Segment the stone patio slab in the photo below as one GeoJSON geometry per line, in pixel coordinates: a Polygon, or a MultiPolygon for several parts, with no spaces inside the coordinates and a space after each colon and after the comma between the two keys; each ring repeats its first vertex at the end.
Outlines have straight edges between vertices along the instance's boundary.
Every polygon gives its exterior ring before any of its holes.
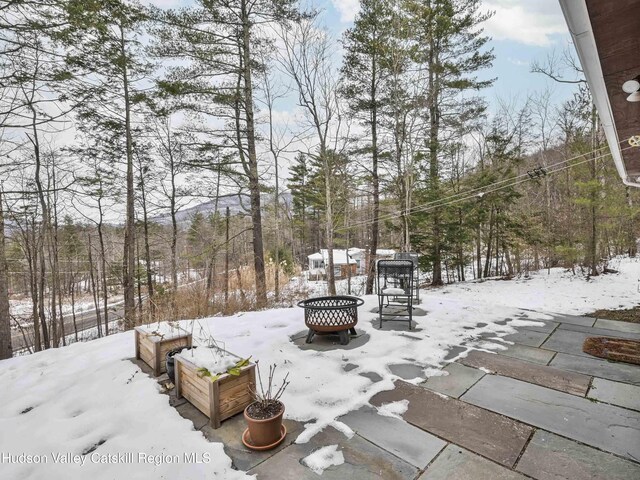
{"type": "Polygon", "coordinates": [[[377,373],[373,372],[363,372],[358,374],[361,376],[367,378],[373,383],[375,383],[379,382],[384,378],[377,373]]]}
{"type": "Polygon", "coordinates": [[[559,329],[585,333],[591,336],[608,336],[624,338],[635,339],[640,339],[640,333],[630,332],[622,332],[618,330],[602,328],[591,327],[587,327],[579,325],[567,324],[561,324],[559,329]]]}
{"type": "Polygon", "coordinates": [[[636,333],[640,334],[640,323],[634,323],[618,321],[611,320],[605,319],[599,319],[595,322],[594,327],[607,329],[619,331],[621,332],[636,333]]]}
{"type": "Polygon", "coordinates": [[[408,317],[386,317],[382,324],[382,328],[380,328],[380,323],[379,318],[376,317],[370,321],[371,326],[377,330],[388,331],[397,331],[410,333],[413,332],[418,332],[422,331],[418,323],[414,317],[412,323],[412,328],[410,331],[409,328],[408,317]]]}
{"type": "Polygon", "coordinates": [[[186,402],[175,407],[178,413],[184,418],[192,421],[195,430],[199,430],[209,423],[209,418],[198,410],[195,406],[188,402],[186,402]]]}
{"type": "Polygon", "coordinates": [[[446,355],[444,358],[445,361],[452,361],[462,353],[466,352],[469,348],[469,347],[461,345],[450,347],[446,355]]]}
{"type": "Polygon", "coordinates": [[[311,344],[306,343],[306,336],[297,338],[291,337],[292,342],[302,350],[328,351],[333,350],[349,350],[361,347],[369,341],[370,335],[361,333],[363,331],[355,327],[358,334],[357,336],[351,336],[350,341],[348,345],[341,345],[339,337],[337,334],[315,335],[311,344]]]}
{"type": "Polygon", "coordinates": [[[475,368],[471,368],[456,362],[448,364],[443,370],[449,374],[447,375],[430,377],[420,385],[427,389],[447,395],[451,397],[458,398],[482,377],[485,373],[475,368]]]}
{"type": "Polygon", "coordinates": [[[410,380],[417,378],[424,378],[425,376],[424,369],[416,364],[410,363],[405,364],[397,364],[389,365],[389,370],[395,375],[403,379],[410,380]]]}
{"type": "Polygon", "coordinates": [[[631,459],[640,459],[640,416],[636,413],[619,407],[593,402],[587,399],[501,376],[486,375],[463,396],[462,400],[552,432],[619,455],[631,459]]]}
{"type": "Polygon", "coordinates": [[[282,443],[273,450],[261,452],[249,450],[242,442],[241,437],[246,427],[246,422],[242,413],[224,421],[219,429],[214,429],[207,424],[200,430],[204,435],[206,439],[212,442],[219,442],[223,443],[225,452],[231,459],[235,468],[246,471],[263,462],[285,448],[292,444],[304,428],[302,423],[295,421],[285,419],[283,422],[287,429],[287,435],[282,443]]]}
{"type": "Polygon", "coordinates": [[[525,476],[494,463],[462,448],[454,445],[449,445],[419,478],[419,480],[521,480],[526,480],[525,476]]]}
{"type": "Polygon", "coordinates": [[[542,348],[558,352],[581,356],[591,356],[581,350],[585,339],[593,335],[586,333],[566,330],[559,328],[551,335],[547,341],[542,344],[542,348]]]}
{"type": "Polygon", "coordinates": [[[634,365],[618,362],[611,362],[593,357],[571,355],[558,352],[549,365],[558,368],[586,374],[590,374],[596,377],[605,378],[611,380],[640,385],[640,367],[634,365]]]}
{"type": "Polygon", "coordinates": [[[640,411],[640,386],[636,386],[624,383],[617,382],[599,378],[595,378],[587,396],[600,401],[640,411]]]}
{"type": "Polygon", "coordinates": [[[420,469],[424,469],[439,452],[445,447],[446,442],[420,429],[409,424],[401,419],[379,415],[376,410],[370,407],[365,407],[338,418],[365,439],[404,460],[420,469]]]}
{"type": "Polygon", "coordinates": [[[513,466],[533,429],[516,421],[469,404],[402,381],[397,381],[395,390],[382,392],[374,396],[369,402],[376,406],[405,399],[409,400],[408,410],[403,414],[404,420],[439,437],[452,442],[509,467],[513,466]]]}
{"type": "Polygon", "coordinates": [[[496,353],[502,355],[523,360],[542,365],[546,365],[551,361],[555,354],[555,352],[538,348],[515,344],[513,345],[509,345],[506,350],[496,350],[496,353]]]}
{"type": "Polygon", "coordinates": [[[538,430],[534,435],[518,464],[516,469],[539,480],[575,479],[586,480],[627,480],[640,478],[640,465],[620,458],[542,430],[538,430]]]}
{"type": "Polygon", "coordinates": [[[588,392],[591,377],[586,375],[557,369],[552,367],[539,365],[516,359],[512,359],[497,355],[476,350],[469,353],[467,357],[457,360],[462,364],[470,367],[487,369],[494,373],[576,395],[584,396],[588,392]]]}
{"type": "Polygon", "coordinates": [[[577,316],[558,314],[553,314],[553,321],[562,323],[566,323],[578,325],[591,326],[595,323],[595,318],[583,316],[577,316]]]}
{"type": "Polygon", "coordinates": [[[521,320],[529,320],[533,321],[542,322],[543,324],[542,326],[526,325],[513,328],[515,328],[534,331],[544,333],[550,333],[554,331],[560,324],[559,322],[549,321],[542,321],[525,318],[521,318],[521,320]]]}
{"type": "Polygon", "coordinates": [[[367,480],[371,479],[390,480],[407,480],[415,478],[418,472],[417,468],[387,452],[357,435],[349,439],[333,428],[329,427],[315,436],[307,444],[295,444],[291,445],[249,471],[248,474],[257,474],[258,480],[317,480],[321,478],[325,480],[367,480]],[[332,466],[324,470],[321,477],[301,463],[302,459],[321,447],[330,445],[338,445],[338,450],[342,452],[345,461],[343,465],[332,466]]]}
{"type": "Polygon", "coordinates": [[[503,339],[509,341],[519,344],[534,347],[538,347],[543,344],[549,335],[548,333],[534,331],[530,330],[521,329],[515,333],[504,336],[503,339]]]}

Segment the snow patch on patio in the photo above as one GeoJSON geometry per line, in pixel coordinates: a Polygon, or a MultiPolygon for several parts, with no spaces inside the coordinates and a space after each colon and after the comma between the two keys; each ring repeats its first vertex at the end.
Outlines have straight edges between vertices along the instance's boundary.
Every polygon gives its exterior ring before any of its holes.
{"type": "Polygon", "coordinates": [[[317,450],[303,459],[302,458],[302,463],[318,475],[322,475],[324,470],[332,466],[340,465],[344,463],[344,456],[342,452],[338,450],[338,445],[329,445],[321,448],[317,450]]]}
{"type": "Polygon", "coordinates": [[[397,401],[384,404],[376,409],[379,415],[390,417],[399,418],[408,410],[409,401],[405,399],[403,400],[397,401]]]}

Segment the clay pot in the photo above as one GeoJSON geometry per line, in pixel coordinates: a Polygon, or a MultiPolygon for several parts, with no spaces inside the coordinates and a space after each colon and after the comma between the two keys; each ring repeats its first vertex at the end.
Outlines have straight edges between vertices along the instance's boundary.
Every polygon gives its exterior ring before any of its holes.
{"type": "Polygon", "coordinates": [[[282,419],[285,408],[283,404],[278,414],[272,417],[264,419],[255,419],[249,416],[248,411],[252,404],[245,408],[244,415],[247,422],[251,444],[255,447],[263,447],[276,446],[282,437],[282,419]]]}

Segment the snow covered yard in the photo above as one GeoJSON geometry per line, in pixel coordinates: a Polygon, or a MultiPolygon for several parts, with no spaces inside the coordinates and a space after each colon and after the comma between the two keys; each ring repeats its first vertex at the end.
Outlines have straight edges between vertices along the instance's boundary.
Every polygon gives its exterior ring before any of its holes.
{"type": "Polygon", "coordinates": [[[520,307],[545,312],[578,315],[591,313],[597,309],[616,309],[629,308],[640,305],[640,258],[617,257],[609,261],[609,268],[619,273],[602,275],[586,280],[583,275],[575,274],[563,268],[555,268],[531,273],[530,278],[518,278],[508,282],[497,280],[478,281],[455,284],[439,291],[444,294],[451,294],[457,298],[473,302],[520,307]]]}
{"type": "MultiPolygon", "coordinates": [[[[306,427],[296,441],[303,444],[329,424],[350,437],[351,429],[335,419],[366,404],[375,393],[393,388],[391,365],[410,364],[423,368],[421,378],[438,374],[449,349],[466,342],[488,350],[504,348],[500,337],[514,332],[513,326],[531,324],[551,317],[524,309],[566,313],[584,313],[595,309],[634,305],[640,301],[637,285],[640,269],[639,261],[625,260],[613,266],[621,271],[586,282],[559,271],[537,273],[532,279],[461,284],[422,293],[420,306],[428,315],[413,317],[418,326],[410,333],[400,321],[396,330],[377,330],[376,296],[365,297],[365,305],[359,309],[358,332],[369,337],[361,346],[349,349],[339,347],[328,351],[302,350],[289,338],[305,331],[303,313],[299,308],[279,309],[181,323],[182,327],[193,331],[195,341],[212,335],[235,354],[260,360],[263,365],[278,363],[278,375],[290,374],[291,385],[283,397],[286,417],[304,422],[306,427]],[[375,373],[383,380],[373,382],[361,374],[375,373]]],[[[222,444],[209,442],[168,404],[168,397],[160,394],[156,381],[141,373],[129,359],[134,356],[133,332],[126,332],[109,337],[0,362],[2,435],[0,439],[0,477],[22,479],[58,478],[73,479],[150,478],[185,479],[221,478],[235,479],[251,477],[231,469],[231,460],[225,455],[222,444]],[[20,454],[31,456],[28,464],[18,458],[20,454]]],[[[387,415],[399,412],[379,412],[387,415]]]]}

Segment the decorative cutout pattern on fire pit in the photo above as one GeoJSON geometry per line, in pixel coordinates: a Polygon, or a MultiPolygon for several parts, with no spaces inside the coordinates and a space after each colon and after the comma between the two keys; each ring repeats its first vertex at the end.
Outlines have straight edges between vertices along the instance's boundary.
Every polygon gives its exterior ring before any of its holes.
{"type": "Polygon", "coordinates": [[[299,302],[297,305],[305,310],[305,324],[309,329],[309,333],[307,337],[307,343],[311,342],[315,333],[327,333],[332,332],[340,334],[342,344],[345,345],[349,343],[349,338],[348,331],[355,335],[356,333],[354,328],[358,321],[357,308],[365,302],[361,299],[356,297],[346,296],[333,296],[329,297],[320,297],[312,298],[299,302]]]}

